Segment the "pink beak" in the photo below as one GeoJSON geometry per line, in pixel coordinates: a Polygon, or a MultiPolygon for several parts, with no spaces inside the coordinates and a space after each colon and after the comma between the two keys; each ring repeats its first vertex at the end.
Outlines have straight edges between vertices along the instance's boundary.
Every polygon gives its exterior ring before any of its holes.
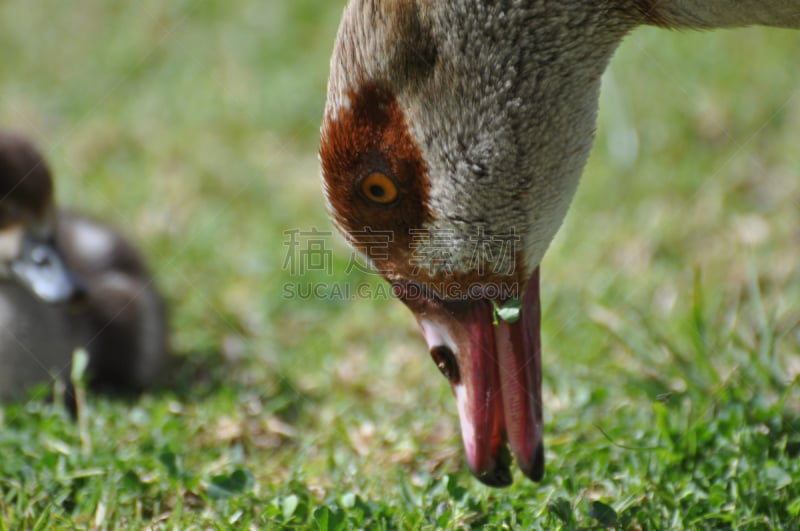
{"type": "Polygon", "coordinates": [[[522,308],[519,320],[512,323],[500,320],[495,326],[491,301],[484,299],[456,301],[436,299],[430,296],[413,300],[400,296],[414,313],[425,337],[434,361],[450,382],[457,402],[463,440],[470,469],[479,480],[491,486],[506,486],[512,483],[508,445],[523,473],[532,480],[540,481],[544,473],[543,430],[541,391],[539,273],[538,267],[529,280],[522,298],[522,308]]]}

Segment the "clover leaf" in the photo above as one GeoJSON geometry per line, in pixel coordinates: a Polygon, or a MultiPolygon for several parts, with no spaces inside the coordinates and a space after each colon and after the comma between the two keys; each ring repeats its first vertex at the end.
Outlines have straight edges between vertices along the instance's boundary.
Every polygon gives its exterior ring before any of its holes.
{"type": "Polygon", "coordinates": [[[501,306],[494,300],[491,301],[494,308],[493,315],[493,322],[494,326],[498,326],[500,320],[513,324],[519,320],[522,308],[522,302],[517,298],[512,298],[507,301],[501,306]]]}

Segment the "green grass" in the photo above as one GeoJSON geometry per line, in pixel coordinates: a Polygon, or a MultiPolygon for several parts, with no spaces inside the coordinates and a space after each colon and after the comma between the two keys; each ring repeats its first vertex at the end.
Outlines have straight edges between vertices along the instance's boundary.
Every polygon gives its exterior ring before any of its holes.
{"type": "Polygon", "coordinates": [[[432,365],[410,314],[397,302],[372,298],[285,300],[284,285],[304,282],[382,286],[367,273],[346,274],[349,253],[337,237],[327,237],[334,276],[316,270],[299,279],[283,267],[288,229],[330,231],[320,191],[315,150],[330,53],[341,2],[222,1],[33,3],[14,0],[0,4],[0,113],[4,126],[25,131],[41,145],[55,170],[60,203],[112,220],[141,245],[171,306],[172,344],[181,362],[159,390],[128,400],[88,394],[77,423],[40,398],[0,407],[0,529],[51,528],[421,528],[790,528],[800,526],[800,161],[800,71],[796,67],[800,33],[758,29],[710,33],[637,32],[624,42],[605,81],[598,140],[573,208],[543,264],[546,477],[540,485],[518,478],[506,491],[482,487],[466,471],[450,388],[432,365]]]}

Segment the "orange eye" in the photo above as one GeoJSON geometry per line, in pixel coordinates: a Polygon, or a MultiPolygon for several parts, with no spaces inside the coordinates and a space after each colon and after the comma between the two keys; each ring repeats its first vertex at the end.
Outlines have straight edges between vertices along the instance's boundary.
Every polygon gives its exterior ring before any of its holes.
{"type": "Polygon", "coordinates": [[[375,172],[369,174],[360,181],[360,190],[364,197],[373,202],[384,205],[390,204],[396,200],[398,196],[398,190],[396,185],[392,179],[383,173],[375,172]]]}

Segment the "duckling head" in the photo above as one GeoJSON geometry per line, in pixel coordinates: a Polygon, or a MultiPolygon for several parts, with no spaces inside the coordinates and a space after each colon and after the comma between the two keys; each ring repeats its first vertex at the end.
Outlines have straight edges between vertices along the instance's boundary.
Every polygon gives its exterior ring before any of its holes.
{"type": "Polygon", "coordinates": [[[84,296],[84,288],[81,282],[66,265],[63,257],[56,244],[56,216],[52,178],[48,167],[39,151],[26,139],[13,133],[0,131],[0,282],[15,282],[24,286],[43,301],[52,303],[77,301],[84,296]]]}

